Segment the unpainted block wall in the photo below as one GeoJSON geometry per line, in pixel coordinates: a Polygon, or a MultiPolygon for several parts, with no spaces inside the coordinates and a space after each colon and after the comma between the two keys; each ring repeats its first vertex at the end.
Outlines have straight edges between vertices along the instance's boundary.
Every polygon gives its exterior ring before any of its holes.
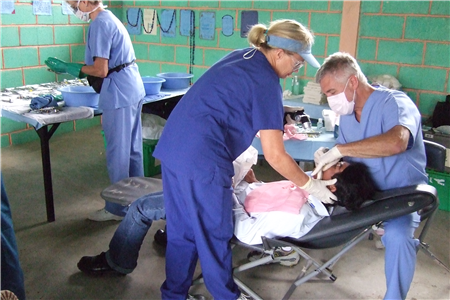
{"type": "MultiPolygon", "coordinates": [[[[142,76],[173,71],[188,72],[190,56],[189,38],[179,35],[180,10],[189,9],[195,12],[196,37],[195,42],[194,81],[200,77],[211,65],[231,50],[248,46],[246,39],[240,37],[241,11],[254,10],[258,12],[259,22],[266,23],[279,18],[295,19],[312,29],[316,38],[313,52],[321,62],[329,55],[339,50],[339,42],[346,32],[341,26],[344,5],[342,1],[104,1],[108,8],[126,24],[128,8],[156,9],[159,16],[164,9],[176,9],[176,38],[162,37],[159,30],[157,35],[131,35],[142,76]],[[214,41],[199,39],[199,14],[204,11],[215,11],[216,27],[214,41]],[[224,15],[231,15],[234,20],[234,34],[226,38],[221,31],[221,20],[224,15]]],[[[430,116],[437,101],[444,101],[445,95],[450,93],[449,77],[450,69],[450,6],[447,1],[361,1],[358,28],[356,57],[366,75],[390,74],[398,78],[404,90],[418,106],[425,120],[430,116]]],[[[71,77],[57,76],[47,71],[44,61],[48,56],[55,56],[72,62],[83,62],[87,24],[71,16],[61,15],[61,1],[52,0],[53,16],[33,16],[31,0],[17,0],[15,15],[1,15],[0,82],[2,88],[60,80],[71,77]]],[[[1,146],[5,146],[37,139],[34,129],[24,124],[1,118],[1,146]]],[[[66,124],[57,130],[58,134],[97,124],[101,121],[98,117],[93,120],[84,120],[66,124]]],[[[315,69],[307,66],[298,72],[303,86],[314,77],[315,69]]],[[[279,81],[284,89],[290,89],[291,79],[279,81]]]]}
{"type": "Polygon", "coordinates": [[[362,1],[361,8],[357,58],[365,75],[389,74],[395,76],[403,86],[403,89],[415,102],[424,118],[431,116],[437,101],[445,101],[445,96],[450,93],[449,75],[450,71],[450,2],[443,1],[362,1]]]}
{"type": "MultiPolygon", "coordinates": [[[[138,58],[140,69],[142,75],[151,76],[161,72],[187,72],[189,68],[190,51],[189,44],[189,37],[181,36],[179,27],[180,11],[184,9],[194,11],[196,32],[195,39],[195,58],[193,70],[194,80],[198,78],[214,63],[232,50],[249,46],[246,38],[242,38],[240,34],[241,24],[241,12],[246,11],[258,11],[258,22],[266,24],[273,20],[285,18],[294,19],[312,29],[315,36],[315,43],[313,47],[313,53],[319,58],[323,58],[330,54],[339,50],[339,41],[343,3],[339,1],[122,1],[125,16],[129,8],[156,9],[159,16],[164,9],[176,9],[177,26],[175,38],[164,37],[160,34],[154,35],[147,35],[143,29],[141,35],[132,35],[135,51],[138,58]],[[215,40],[204,40],[199,37],[199,17],[202,12],[215,12],[215,40]],[[234,32],[232,36],[225,36],[222,32],[222,18],[226,15],[233,16],[234,26],[234,32]]],[[[301,80],[301,85],[306,85],[307,81],[312,80],[317,70],[307,65],[297,73],[301,80]]],[[[285,90],[291,88],[292,78],[279,81],[285,90]]]]}

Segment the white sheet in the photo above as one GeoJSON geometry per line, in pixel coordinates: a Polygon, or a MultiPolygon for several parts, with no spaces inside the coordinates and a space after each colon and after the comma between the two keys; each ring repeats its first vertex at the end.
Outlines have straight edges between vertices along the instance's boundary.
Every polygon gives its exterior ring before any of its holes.
{"type": "Polygon", "coordinates": [[[250,191],[260,186],[265,183],[255,183],[249,184],[245,182],[241,182],[235,189],[234,204],[234,219],[235,223],[234,232],[235,236],[242,242],[253,245],[262,243],[261,237],[263,236],[271,238],[276,237],[288,237],[298,238],[308,233],[324,216],[328,216],[328,212],[323,204],[312,196],[308,196],[308,203],[314,205],[314,209],[309,205],[303,205],[299,214],[295,214],[276,211],[260,213],[253,213],[249,214],[244,210],[245,197],[250,191]]]}

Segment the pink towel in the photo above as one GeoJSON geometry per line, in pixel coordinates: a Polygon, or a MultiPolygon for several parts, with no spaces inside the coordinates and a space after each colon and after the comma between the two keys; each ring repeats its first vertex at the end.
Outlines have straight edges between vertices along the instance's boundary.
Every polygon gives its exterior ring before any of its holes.
{"type": "Polygon", "coordinates": [[[284,128],[283,140],[294,139],[301,140],[305,140],[308,138],[307,134],[301,134],[297,133],[297,129],[295,125],[293,124],[286,124],[284,128]]]}
{"type": "Polygon", "coordinates": [[[245,208],[247,212],[258,212],[281,211],[295,214],[299,214],[300,210],[304,203],[306,203],[309,194],[289,181],[278,181],[265,184],[262,186],[255,189],[248,194],[245,200],[245,208]]]}

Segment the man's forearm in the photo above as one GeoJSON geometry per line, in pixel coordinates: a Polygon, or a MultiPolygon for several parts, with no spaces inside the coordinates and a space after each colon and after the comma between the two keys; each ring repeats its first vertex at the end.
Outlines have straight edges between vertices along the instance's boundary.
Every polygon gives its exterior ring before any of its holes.
{"type": "Polygon", "coordinates": [[[336,145],[343,156],[366,158],[371,158],[392,156],[404,152],[407,148],[410,133],[408,129],[402,126],[397,125],[386,133],[347,144],[340,144],[336,145]]]}

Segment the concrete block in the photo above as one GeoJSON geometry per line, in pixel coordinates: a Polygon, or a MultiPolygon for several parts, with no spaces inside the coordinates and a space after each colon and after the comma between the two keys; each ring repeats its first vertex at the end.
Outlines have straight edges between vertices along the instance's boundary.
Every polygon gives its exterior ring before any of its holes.
{"type": "Polygon", "coordinates": [[[362,15],[360,20],[359,37],[378,37],[387,38],[398,39],[402,38],[404,18],[399,16],[366,16],[362,15]]]}
{"type": "Polygon", "coordinates": [[[424,44],[421,42],[406,42],[400,41],[380,40],[378,46],[378,51],[377,60],[380,61],[400,63],[409,64],[414,64],[421,65],[422,63],[423,52],[424,44]]]}
{"type": "Polygon", "coordinates": [[[31,66],[36,66],[39,64],[38,59],[38,54],[37,47],[18,47],[16,48],[11,48],[3,49],[3,53],[5,62],[5,68],[17,68],[31,66]]]}

